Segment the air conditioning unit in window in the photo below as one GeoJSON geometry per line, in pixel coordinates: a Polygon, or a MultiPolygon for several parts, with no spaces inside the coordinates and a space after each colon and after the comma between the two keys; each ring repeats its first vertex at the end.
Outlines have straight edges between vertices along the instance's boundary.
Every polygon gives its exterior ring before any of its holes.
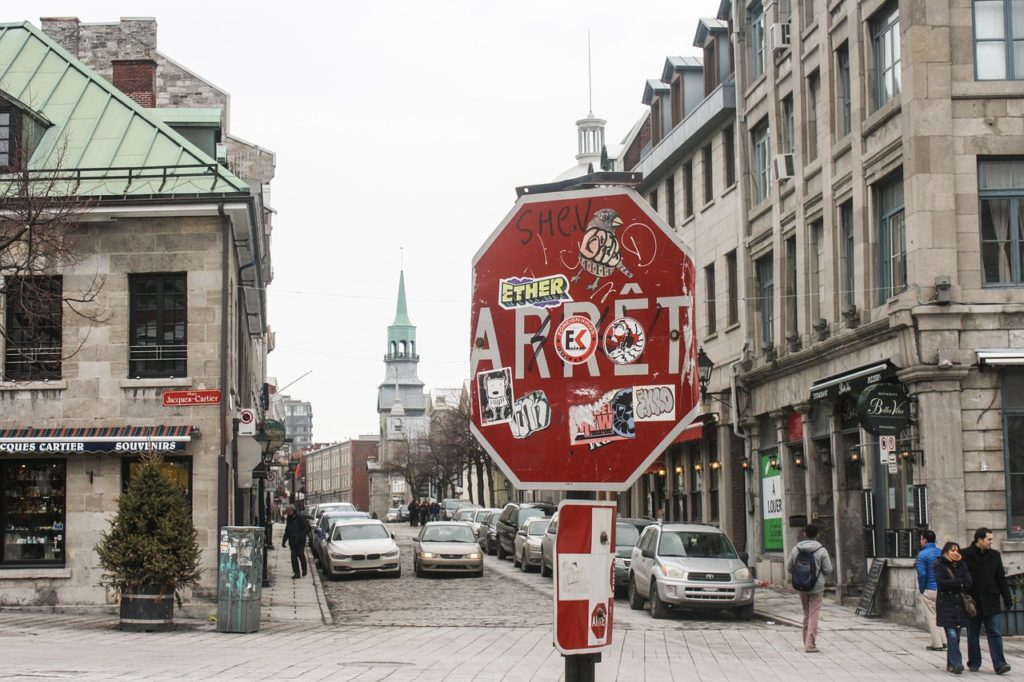
{"type": "Polygon", "coordinates": [[[773,169],[774,177],[778,180],[786,180],[792,178],[794,174],[794,158],[793,154],[777,154],[773,159],[773,169]]]}
{"type": "Polygon", "coordinates": [[[769,26],[769,37],[770,45],[773,50],[782,50],[790,47],[790,23],[776,23],[769,26]]]}

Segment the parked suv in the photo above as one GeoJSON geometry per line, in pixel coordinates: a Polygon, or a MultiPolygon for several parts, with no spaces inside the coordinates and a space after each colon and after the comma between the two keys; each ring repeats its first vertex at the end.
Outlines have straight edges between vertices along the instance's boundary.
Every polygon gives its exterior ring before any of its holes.
{"type": "Polygon", "coordinates": [[[502,560],[513,555],[515,551],[514,545],[516,536],[523,523],[529,519],[539,517],[549,517],[557,511],[557,507],[549,503],[536,502],[534,503],[509,503],[503,509],[497,523],[497,531],[496,554],[498,559],[502,560]]]}
{"type": "Polygon", "coordinates": [[[750,570],[746,565],[747,555],[737,553],[728,536],[717,527],[695,524],[654,525],[646,527],[632,553],[627,589],[630,607],[635,610],[642,609],[647,601],[653,618],[666,618],[671,606],[702,609],[732,609],[739,620],[750,620],[753,616],[755,584],[750,570]]]}

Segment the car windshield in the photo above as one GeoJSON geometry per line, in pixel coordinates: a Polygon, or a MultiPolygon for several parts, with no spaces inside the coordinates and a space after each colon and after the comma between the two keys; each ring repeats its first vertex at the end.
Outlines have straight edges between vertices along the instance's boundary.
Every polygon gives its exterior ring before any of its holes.
{"type": "Polygon", "coordinates": [[[389,532],[380,524],[359,524],[357,525],[339,525],[335,526],[332,537],[332,541],[345,541],[382,539],[390,538],[389,532]]]}
{"type": "Polygon", "coordinates": [[[519,516],[520,526],[527,520],[532,518],[543,517],[546,515],[544,509],[533,507],[528,508],[521,508],[519,511],[519,516]]]}
{"type": "Polygon", "coordinates": [[[431,526],[425,527],[420,541],[427,542],[440,542],[475,543],[476,539],[472,531],[469,527],[465,526],[443,525],[445,526],[431,526]]]}
{"type": "Polygon", "coordinates": [[[316,516],[322,516],[325,512],[334,511],[354,511],[355,509],[354,505],[347,503],[330,503],[317,506],[316,516]]]}
{"type": "Polygon", "coordinates": [[[712,533],[689,531],[667,531],[662,533],[658,552],[660,556],[669,556],[699,558],[724,558],[731,559],[736,558],[735,552],[727,537],[721,533],[712,533]]]}
{"type": "Polygon", "coordinates": [[[462,521],[472,521],[475,515],[475,513],[469,510],[465,510],[460,512],[457,516],[457,520],[462,521]]]}
{"type": "Polygon", "coordinates": [[[546,531],[550,522],[548,519],[543,521],[536,521],[528,524],[527,529],[528,534],[532,536],[542,536],[546,531]]]}
{"type": "Polygon", "coordinates": [[[461,506],[459,500],[452,499],[444,501],[444,509],[449,510],[453,510],[461,506]]]}
{"type": "Polygon", "coordinates": [[[617,546],[634,546],[639,538],[639,532],[637,528],[631,524],[617,524],[616,529],[616,542],[617,546]]]}
{"type": "Polygon", "coordinates": [[[488,519],[491,512],[485,511],[477,511],[474,516],[474,521],[478,523],[482,523],[488,519]]]}

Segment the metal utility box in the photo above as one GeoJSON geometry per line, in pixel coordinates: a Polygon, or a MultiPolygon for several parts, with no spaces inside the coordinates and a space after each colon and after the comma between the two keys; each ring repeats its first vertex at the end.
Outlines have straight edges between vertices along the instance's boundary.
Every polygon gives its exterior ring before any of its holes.
{"type": "Polygon", "coordinates": [[[262,581],[263,577],[264,531],[263,527],[238,526],[221,528],[219,548],[217,626],[218,632],[243,633],[257,632],[260,626],[262,581]]]}

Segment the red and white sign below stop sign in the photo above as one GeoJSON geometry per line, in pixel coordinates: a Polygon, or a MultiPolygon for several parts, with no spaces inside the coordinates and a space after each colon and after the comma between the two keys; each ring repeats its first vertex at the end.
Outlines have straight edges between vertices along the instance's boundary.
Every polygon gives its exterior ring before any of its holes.
{"type": "Polygon", "coordinates": [[[695,267],[690,252],[650,206],[630,189],[602,189],[523,196],[473,258],[471,364],[474,434],[518,488],[625,490],[696,416],[698,405],[694,303],[695,267]]]}
{"type": "Polygon", "coordinates": [[[614,598],[615,507],[613,502],[599,502],[575,500],[563,500],[559,506],[558,531],[555,542],[554,573],[554,645],[563,654],[591,653],[611,645],[614,598]]]}

